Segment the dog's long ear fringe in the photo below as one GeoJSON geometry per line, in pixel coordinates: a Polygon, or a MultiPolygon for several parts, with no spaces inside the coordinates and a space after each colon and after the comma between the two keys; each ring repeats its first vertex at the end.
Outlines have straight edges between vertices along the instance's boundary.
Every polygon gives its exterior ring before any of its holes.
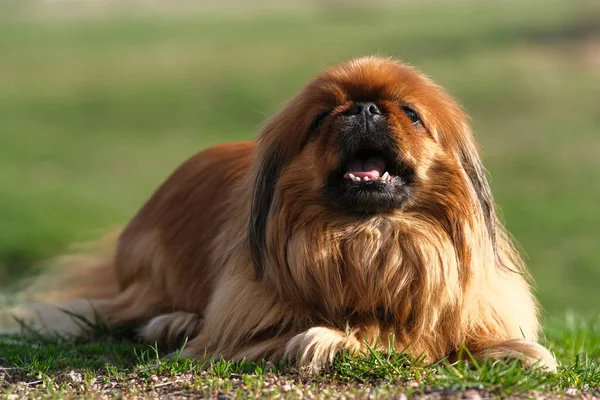
{"type": "Polygon", "coordinates": [[[257,170],[254,178],[250,219],[249,226],[249,242],[251,259],[253,263],[257,279],[261,279],[265,273],[267,230],[267,223],[273,200],[276,185],[282,170],[294,155],[305,145],[307,133],[312,120],[305,117],[311,106],[311,101],[306,99],[305,93],[306,89],[287,103],[282,110],[269,119],[261,131],[258,141],[257,170]]]}
{"type": "Polygon", "coordinates": [[[249,229],[249,237],[250,253],[255,271],[256,279],[261,279],[265,271],[266,225],[274,194],[275,187],[279,174],[284,162],[280,152],[276,150],[265,155],[259,167],[255,180],[253,189],[251,211],[249,229]]]}
{"type": "Polygon", "coordinates": [[[468,126],[464,126],[465,132],[464,137],[466,141],[458,150],[458,155],[463,168],[471,183],[478,198],[483,215],[484,221],[493,250],[497,265],[513,272],[528,276],[522,261],[509,236],[500,222],[497,215],[496,208],[487,176],[487,173],[483,166],[478,149],[471,132],[468,126]]]}
{"type": "Polygon", "coordinates": [[[472,146],[459,148],[459,155],[463,168],[469,179],[474,189],[479,201],[483,214],[485,225],[495,252],[497,251],[497,219],[494,201],[489,183],[487,177],[486,171],[478,154],[477,149],[473,142],[472,146]]]}

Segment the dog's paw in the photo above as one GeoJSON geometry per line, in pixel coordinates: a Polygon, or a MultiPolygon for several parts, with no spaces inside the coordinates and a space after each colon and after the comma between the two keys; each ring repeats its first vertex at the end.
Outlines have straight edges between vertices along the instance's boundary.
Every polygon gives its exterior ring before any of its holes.
{"type": "Polygon", "coordinates": [[[143,341],[147,343],[158,343],[169,348],[175,348],[183,345],[186,340],[195,337],[198,333],[201,327],[203,319],[200,315],[184,312],[172,312],[174,313],[163,314],[153,318],[144,326],[138,331],[138,337],[143,341]]]}
{"type": "Polygon", "coordinates": [[[521,339],[511,339],[496,344],[488,348],[475,352],[474,356],[481,359],[490,358],[496,360],[520,360],[525,367],[530,368],[540,368],[552,373],[556,373],[557,369],[557,362],[555,358],[548,349],[538,343],[529,340],[521,339]]]}
{"type": "Polygon", "coordinates": [[[298,334],[288,341],[285,348],[285,358],[295,363],[298,368],[305,370],[311,373],[316,373],[325,367],[331,365],[336,355],[344,351],[354,354],[360,350],[360,342],[351,334],[347,334],[338,330],[322,327],[314,327],[302,333],[298,334]]]}

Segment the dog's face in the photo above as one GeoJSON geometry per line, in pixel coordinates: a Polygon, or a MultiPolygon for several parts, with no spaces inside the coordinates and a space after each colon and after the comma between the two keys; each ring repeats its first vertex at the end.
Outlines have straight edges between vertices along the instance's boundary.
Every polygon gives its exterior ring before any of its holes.
{"type": "Polygon", "coordinates": [[[387,59],[363,58],[332,68],[316,78],[278,114],[267,123],[259,139],[259,166],[256,178],[251,226],[252,247],[254,262],[259,264],[265,241],[265,229],[270,211],[285,208],[287,221],[303,224],[315,218],[347,221],[351,223],[375,216],[417,215],[445,226],[451,236],[452,222],[468,213],[479,215],[490,237],[494,237],[494,208],[487,181],[465,115],[457,104],[439,87],[415,69],[387,59]]]}
{"type": "Polygon", "coordinates": [[[353,214],[366,214],[389,213],[400,209],[414,198],[417,184],[427,178],[427,172],[440,149],[421,115],[423,107],[418,98],[410,93],[411,79],[398,70],[393,70],[383,75],[376,69],[366,68],[363,74],[356,76],[352,74],[330,79],[330,84],[323,89],[323,112],[317,115],[311,127],[309,141],[304,151],[310,152],[320,175],[315,178],[321,181],[326,205],[353,214]]]}

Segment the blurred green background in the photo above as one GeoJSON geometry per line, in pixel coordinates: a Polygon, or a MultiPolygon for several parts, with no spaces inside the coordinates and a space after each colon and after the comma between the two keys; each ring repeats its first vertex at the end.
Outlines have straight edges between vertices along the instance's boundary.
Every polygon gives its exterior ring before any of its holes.
{"type": "Polygon", "coordinates": [[[392,55],[418,67],[450,90],[469,111],[492,181],[492,187],[510,231],[523,249],[538,286],[538,293],[544,307],[553,315],[571,309],[586,314],[600,311],[600,0],[475,1],[387,1],[257,2],[146,2],[122,1],[36,2],[22,1],[0,4],[0,285],[5,288],[36,269],[41,261],[66,251],[71,243],[89,240],[125,223],[166,176],[187,157],[211,144],[254,137],[262,122],[314,74],[335,63],[364,54],[392,55]]]}

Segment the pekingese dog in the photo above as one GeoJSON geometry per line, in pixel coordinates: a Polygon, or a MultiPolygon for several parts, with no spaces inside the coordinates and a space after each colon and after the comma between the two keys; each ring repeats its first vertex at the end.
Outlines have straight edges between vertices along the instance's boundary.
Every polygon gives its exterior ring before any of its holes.
{"type": "Polygon", "coordinates": [[[122,231],[111,257],[67,270],[68,284],[57,288],[54,306],[30,306],[33,323],[45,330],[76,333],[81,327],[59,308],[90,317],[98,315],[111,325],[136,323],[141,340],[174,346],[189,337],[184,353],[191,357],[222,356],[227,359],[268,360],[286,359],[314,371],[328,365],[340,351],[358,354],[368,346],[387,347],[392,334],[395,346],[432,361],[457,358],[462,348],[477,358],[520,359],[526,365],[540,365],[554,371],[556,365],[551,353],[537,342],[539,327],[537,306],[529,285],[526,269],[499,220],[489,186],[467,118],[460,106],[439,86],[412,67],[387,58],[364,57],[338,65],[316,77],[265,124],[256,141],[226,144],[206,149],[185,162],[161,186],[122,231]]]}

